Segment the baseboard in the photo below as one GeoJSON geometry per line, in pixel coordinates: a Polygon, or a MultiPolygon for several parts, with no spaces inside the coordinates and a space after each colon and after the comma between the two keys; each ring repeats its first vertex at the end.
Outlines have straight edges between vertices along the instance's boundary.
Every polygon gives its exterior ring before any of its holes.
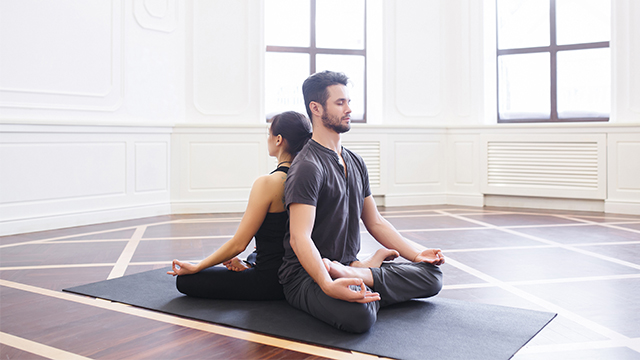
{"type": "Polygon", "coordinates": [[[208,201],[193,201],[171,202],[171,210],[172,214],[191,214],[214,213],[235,213],[237,212],[242,213],[246,210],[247,204],[247,199],[243,200],[208,201]]]}
{"type": "Polygon", "coordinates": [[[484,205],[498,207],[521,208],[542,209],[561,210],[605,212],[605,204],[603,200],[568,199],[560,198],[534,197],[508,196],[496,195],[484,195],[484,205]]]}
{"type": "Polygon", "coordinates": [[[447,198],[447,194],[385,194],[384,197],[384,206],[390,207],[397,206],[408,206],[431,205],[437,205],[446,204],[447,198]]]}
{"type": "Polygon", "coordinates": [[[609,213],[624,214],[640,215],[640,202],[615,201],[611,200],[605,200],[605,212],[609,213]]]}
{"type": "Polygon", "coordinates": [[[38,217],[8,220],[0,222],[0,236],[35,232],[101,223],[126,220],[171,214],[171,208],[168,202],[163,203],[95,210],[75,213],[69,213],[38,217]]]}
{"type": "Polygon", "coordinates": [[[447,200],[446,205],[470,206],[475,207],[484,207],[484,198],[483,194],[453,194],[449,193],[445,195],[447,200]]]}

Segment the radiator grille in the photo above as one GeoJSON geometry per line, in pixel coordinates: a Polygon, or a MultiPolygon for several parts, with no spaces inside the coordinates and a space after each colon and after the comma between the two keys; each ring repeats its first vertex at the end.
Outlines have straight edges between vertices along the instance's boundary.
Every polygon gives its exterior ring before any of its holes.
{"type": "Polygon", "coordinates": [[[487,183],[491,186],[515,186],[543,188],[587,190],[598,190],[598,145],[597,141],[589,142],[520,142],[488,141],[487,146],[487,183]]]}
{"type": "Polygon", "coordinates": [[[380,142],[376,141],[370,141],[366,142],[362,141],[342,141],[343,146],[356,153],[362,157],[367,167],[369,175],[370,186],[375,187],[379,187],[380,185],[381,167],[380,162],[380,142]]]}

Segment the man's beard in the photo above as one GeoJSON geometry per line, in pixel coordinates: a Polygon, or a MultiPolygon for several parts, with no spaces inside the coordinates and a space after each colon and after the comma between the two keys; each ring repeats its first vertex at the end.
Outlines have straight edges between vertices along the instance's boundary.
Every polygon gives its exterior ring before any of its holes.
{"type": "Polygon", "coordinates": [[[338,116],[333,116],[329,117],[327,113],[323,113],[321,118],[324,126],[335,131],[337,133],[344,133],[350,131],[350,122],[345,125],[342,122],[342,118],[336,117],[338,116]]]}

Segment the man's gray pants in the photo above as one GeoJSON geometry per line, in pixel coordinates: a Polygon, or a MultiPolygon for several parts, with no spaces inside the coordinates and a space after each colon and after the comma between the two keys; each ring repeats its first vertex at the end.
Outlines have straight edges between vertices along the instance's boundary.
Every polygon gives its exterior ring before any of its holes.
{"type": "Polygon", "coordinates": [[[293,306],[341,330],[356,333],[362,333],[368,331],[377,320],[377,312],[382,307],[416,298],[424,298],[436,295],[442,289],[442,273],[439,267],[428,263],[383,263],[380,268],[369,268],[372,272],[374,285],[370,290],[380,294],[381,300],[365,304],[344,301],[332,298],[325,294],[317,283],[304,271],[294,280],[284,285],[284,291],[287,301],[293,306]]]}

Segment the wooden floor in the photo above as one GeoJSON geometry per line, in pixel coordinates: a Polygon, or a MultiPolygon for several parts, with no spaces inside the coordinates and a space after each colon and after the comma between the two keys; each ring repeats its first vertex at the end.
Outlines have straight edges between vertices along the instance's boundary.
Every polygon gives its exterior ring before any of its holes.
{"type": "MultiPolygon", "coordinates": [[[[309,359],[330,358],[349,359],[377,357],[294,342],[166,315],[129,306],[62,292],[65,288],[167,266],[172,258],[199,261],[231,237],[239,223],[241,214],[216,214],[211,215],[165,216],[12,236],[0,237],[0,359],[179,359],[309,359]]],[[[516,359],[640,359],[640,216],[595,213],[444,206],[381,208],[382,213],[404,236],[422,246],[442,248],[448,261],[443,267],[445,287],[439,296],[468,301],[555,312],[560,315],[513,358],[516,359]]],[[[363,233],[363,255],[378,248],[368,234],[363,233]]],[[[424,344],[426,357],[429,344],[424,344]]]]}

